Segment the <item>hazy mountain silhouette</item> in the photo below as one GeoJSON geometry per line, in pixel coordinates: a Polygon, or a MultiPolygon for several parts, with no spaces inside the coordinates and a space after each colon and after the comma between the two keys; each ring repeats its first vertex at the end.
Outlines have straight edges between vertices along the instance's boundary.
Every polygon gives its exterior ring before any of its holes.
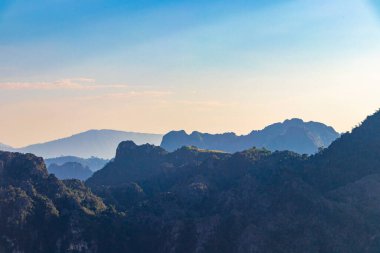
{"type": "Polygon", "coordinates": [[[14,148],[8,145],[1,143],[0,144],[0,150],[3,151],[13,151],[14,149],[14,148]]]}
{"type": "Polygon", "coordinates": [[[25,153],[31,153],[46,158],[52,158],[62,156],[75,156],[83,158],[95,157],[106,158],[108,159],[114,157],[116,148],[120,142],[127,140],[131,140],[139,144],[149,143],[159,145],[162,139],[162,135],[119,131],[111,130],[90,130],[72,136],[39,144],[32,145],[21,148],[10,150],[25,153]]]}
{"type": "Polygon", "coordinates": [[[83,181],[89,178],[93,173],[89,168],[90,167],[86,167],[79,163],[75,162],[67,162],[61,165],[58,165],[54,163],[49,165],[47,169],[49,173],[53,174],[58,178],[63,180],[64,179],[76,179],[83,180],[83,181]]]}
{"type": "Polygon", "coordinates": [[[339,138],[329,147],[313,156],[301,155],[288,151],[271,151],[255,148],[232,154],[187,147],[171,152],[152,145],[137,145],[130,141],[119,143],[115,158],[86,181],[86,186],[75,180],[62,181],[48,174],[42,160],[30,154],[25,155],[0,151],[0,245],[0,252],[75,252],[79,253],[124,252],[152,252],[159,253],[174,252],[225,253],[229,252],[310,253],[348,252],[355,253],[378,253],[380,244],[380,144],[380,111],[365,120],[362,125],[339,138]]]}
{"type": "Polygon", "coordinates": [[[78,157],[72,156],[60,156],[62,157],[51,158],[45,159],[46,166],[49,167],[51,164],[62,165],[69,162],[73,162],[81,164],[83,167],[87,167],[93,172],[98,170],[104,167],[109,161],[110,160],[94,157],[88,158],[86,159],[78,157]]]}
{"type": "Polygon", "coordinates": [[[380,216],[380,128],[380,112],[370,117],[358,128],[336,140],[330,147],[311,157],[303,156],[290,152],[271,152],[267,150],[253,149],[233,154],[219,153],[191,148],[183,148],[171,153],[159,148],[147,145],[137,146],[130,142],[120,143],[116,157],[105,168],[96,172],[86,183],[109,204],[129,213],[133,242],[138,250],[144,252],[356,252],[378,252],[380,241],[380,225],[377,221],[380,216]],[[149,235],[149,244],[145,239],[149,235]]]}
{"type": "Polygon", "coordinates": [[[247,135],[238,136],[234,133],[214,134],[195,132],[188,134],[184,131],[172,131],[164,136],[160,146],[169,151],[173,151],[183,146],[195,146],[203,149],[218,150],[224,151],[232,153],[248,149],[254,147],[265,148],[274,151],[278,150],[280,151],[287,150],[296,152],[302,154],[312,154],[317,152],[320,147],[328,147],[339,135],[333,128],[317,122],[305,122],[300,119],[292,119],[279,123],[273,124],[259,131],[253,131],[247,135]]]}

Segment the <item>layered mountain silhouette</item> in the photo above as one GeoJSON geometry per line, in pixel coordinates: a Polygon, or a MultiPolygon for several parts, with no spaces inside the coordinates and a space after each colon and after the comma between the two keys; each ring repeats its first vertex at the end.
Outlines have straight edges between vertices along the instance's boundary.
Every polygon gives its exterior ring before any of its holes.
{"type": "Polygon", "coordinates": [[[111,130],[90,130],[69,137],[47,142],[46,143],[36,144],[21,148],[10,148],[3,147],[3,150],[8,151],[15,151],[23,153],[32,153],[38,156],[41,156],[45,158],[52,158],[62,156],[75,156],[84,158],[97,157],[109,159],[115,156],[114,152],[117,146],[121,141],[131,140],[139,144],[143,144],[147,143],[159,145],[163,135],[119,131],[111,130]]]}
{"type": "Polygon", "coordinates": [[[106,252],[107,245],[103,247],[98,244],[93,245],[85,243],[88,237],[98,242],[102,237],[107,236],[107,243],[111,244],[121,240],[111,237],[107,229],[110,225],[110,211],[99,197],[92,194],[89,189],[85,187],[83,183],[77,180],[69,180],[63,181],[59,180],[53,175],[49,175],[42,159],[30,154],[0,152],[0,252],[100,252],[106,252]],[[102,218],[107,212],[108,218],[102,218]]]}
{"type": "Polygon", "coordinates": [[[88,158],[86,159],[78,157],[72,156],[60,156],[62,157],[51,158],[45,159],[46,166],[48,167],[53,164],[60,165],[62,165],[66,163],[72,162],[81,164],[83,167],[87,167],[93,172],[102,169],[109,161],[110,160],[94,157],[88,158]]]}
{"type": "MultiPolygon", "coordinates": [[[[109,130],[91,130],[68,137],[43,143],[28,146],[20,148],[14,148],[4,144],[0,144],[0,150],[25,153],[32,153],[46,159],[64,156],[85,158],[96,157],[110,159],[114,157],[114,151],[119,143],[123,141],[130,140],[140,145],[148,143],[155,145],[159,145],[168,151],[173,151],[184,146],[194,146],[204,149],[225,151],[231,153],[245,150],[254,147],[265,148],[272,151],[281,150],[288,150],[303,154],[313,154],[317,152],[319,148],[329,146],[339,135],[333,128],[317,122],[304,122],[299,119],[293,119],[271,125],[259,131],[253,131],[249,134],[239,136],[233,133],[215,134],[211,134],[196,132],[188,134],[184,131],[172,131],[163,136],[159,134],[150,134],[109,130]]],[[[70,162],[79,162],[74,160],[70,160],[70,162]]]]}
{"type": "Polygon", "coordinates": [[[82,164],[75,162],[67,162],[61,165],[58,165],[54,163],[48,166],[48,172],[55,175],[57,178],[62,179],[74,179],[85,180],[89,178],[93,173],[89,168],[90,167],[83,166],[82,164]]]}
{"type": "Polygon", "coordinates": [[[11,151],[15,150],[10,146],[2,143],[1,143],[0,144],[0,150],[11,151]]]}
{"type": "Polygon", "coordinates": [[[172,131],[164,136],[160,146],[169,151],[173,151],[183,146],[195,146],[204,149],[225,151],[232,153],[242,151],[254,147],[265,148],[272,151],[280,151],[287,150],[296,152],[302,154],[314,154],[322,147],[328,147],[339,135],[333,128],[317,122],[305,122],[300,119],[287,120],[282,123],[275,123],[259,131],[252,131],[251,134],[239,136],[233,133],[215,134],[211,134],[196,132],[188,134],[184,131],[172,131]]]}
{"type": "Polygon", "coordinates": [[[379,252],[380,240],[380,112],[376,112],[350,133],[344,134],[325,149],[313,156],[301,155],[288,151],[274,151],[254,148],[232,154],[201,149],[194,147],[184,147],[172,152],[153,145],[137,145],[130,141],[119,143],[115,158],[86,181],[86,185],[74,180],[62,181],[48,174],[42,160],[30,154],[25,155],[0,151],[0,252],[163,252],[293,252],[329,253],[334,252],[379,252]]]}

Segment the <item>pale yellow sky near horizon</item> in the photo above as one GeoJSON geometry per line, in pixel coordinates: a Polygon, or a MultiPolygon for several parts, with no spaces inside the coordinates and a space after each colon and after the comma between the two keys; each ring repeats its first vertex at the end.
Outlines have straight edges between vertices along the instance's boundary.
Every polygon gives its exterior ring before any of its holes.
{"type": "MultiPolygon", "coordinates": [[[[309,121],[318,121],[332,126],[339,132],[348,131],[363,120],[366,116],[373,113],[378,109],[379,87],[375,84],[376,78],[368,73],[364,75],[358,75],[347,70],[344,75],[325,76],[317,81],[310,79],[308,86],[296,93],[298,85],[283,84],[288,88],[283,90],[268,87],[254,90],[251,94],[246,94],[244,88],[240,90],[227,90],[229,99],[220,99],[216,96],[208,100],[203,98],[202,90],[192,93],[190,97],[186,92],[149,91],[109,93],[102,95],[84,95],[72,97],[45,98],[40,100],[30,100],[24,99],[14,103],[3,104],[0,108],[0,115],[7,115],[1,126],[1,142],[17,147],[64,137],[90,129],[111,129],[129,131],[157,133],[165,133],[171,130],[183,129],[189,132],[196,130],[204,132],[217,133],[234,131],[239,134],[246,134],[253,130],[261,129],[269,124],[296,117],[309,121]],[[317,87],[318,82],[331,84],[317,87]],[[361,81],[368,84],[355,85],[361,81]],[[350,85],[346,80],[352,80],[350,85]]],[[[254,81],[266,83],[277,82],[283,78],[279,76],[273,80],[273,77],[254,81]]],[[[308,78],[299,76],[288,82],[303,82],[308,78]]],[[[308,73],[307,76],[312,77],[312,73],[308,73]]]]}
{"type": "MultiPolygon", "coordinates": [[[[261,129],[269,124],[296,117],[309,121],[318,121],[332,126],[339,132],[349,131],[356,125],[380,108],[379,98],[380,94],[379,76],[377,68],[380,64],[380,55],[358,57],[338,66],[331,63],[325,66],[317,66],[311,69],[298,67],[276,72],[275,77],[265,73],[254,77],[247,73],[241,73],[237,76],[230,73],[221,73],[217,79],[211,74],[197,81],[198,85],[191,90],[180,88],[176,89],[154,90],[149,87],[141,88],[119,85],[112,91],[103,92],[103,86],[95,81],[88,86],[87,82],[70,80],[57,90],[58,94],[29,99],[24,97],[5,102],[0,102],[0,115],[3,115],[0,127],[0,142],[11,146],[18,147],[60,138],[91,129],[111,129],[129,131],[157,133],[165,133],[171,130],[183,129],[189,132],[194,130],[213,133],[232,132],[239,134],[246,134],[253,130],[261,129]],[[221,76],[224,82],[222,86],[209,85],[206,90],[202,89],[202,84],[218,82],[221,76]],[[80,94],[64,95],[61,89],[83,90],[80,94]],[[99,95],[97,89],[101,90],[99,95]]],[[[22,86],[15,90],[2,90],[8,92],[30,92],[31,87],[26,88],[22,86]]],[[[44,89],[42,84],[31,83],[39,89],[44,89]]],[[[48,90],[45,92],[57,92],[48,90]]]]}
{"type": "MultiPolygon", "coordinates": [[[[290,2],[253,11],[249,10],[205,21],[185,29],[175,27],[175,32],[146,39],[142,43],[122,45],[131,38],[116,37],[120,42],[110,49],[78,58],[88,39],[67,37],[75,41],[60,41],[66,37],[62,34],[46,36],[42,39],[2,46],[0,37],[0,56],[12,63],[9,67],[0,64],[0,142],[15,147],[19,147],[65,137],[91,129],[106,129],[163,134],[172,130],[199,131],[213,133],[234,132],[240,135],[261,129],[270,124],[292,118],[301,118],[306,121],[318,121],[334,127],[338,132],[350,131],[353,127],[380,108],[380,18],[368,1],[356,0],[349,1],[302,1],[297,0],[290,2]],[[70,59],[54,66],[66,53],[70,59]],[[55,55],[62,50],[62,55],[55,55]]],[[[93,29],[97,34],[97,28],[111,24],[113,28],[123,28],[125,24],[115,24],[113,19],[94,25],[93,29]]]]}

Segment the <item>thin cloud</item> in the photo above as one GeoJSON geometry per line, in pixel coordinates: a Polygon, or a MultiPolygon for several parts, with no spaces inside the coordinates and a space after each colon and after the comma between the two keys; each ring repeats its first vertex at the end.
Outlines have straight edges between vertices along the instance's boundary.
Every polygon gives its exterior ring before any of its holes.
{"type": "Polygon", "coordinates": [[[151,98],[149,99],[155,98],[159,98],[167,96],[173,94],[173,92],[169,91],[150,90],[147,90],[143,91],[132,91],[113,93],[108,93],[100,95],[89,96],[85,96],[79,97],[79,99],[86,100],[107,99],[120,99],[141,98],[151,98]]]}
{"type": "Polygon", "coordinates": [[[215,107],[222,107],[230,105],[230,103],[223,102],[219,101],[211,100],[190,100],[180,100],[176,102],[183,105],[191,106],[206,107],[212,108],[215,107]]]}
{"type": "Polygon", "coordinates": [[[70,79],[63,79],[52,82],[0,82],[0,90],[85,90],[108,89],[121,89],[129,87],[125,84],[107,84],[109,85],[101,84],[96,84],[96,79],[86,78],[72,78],[70,79]]]}

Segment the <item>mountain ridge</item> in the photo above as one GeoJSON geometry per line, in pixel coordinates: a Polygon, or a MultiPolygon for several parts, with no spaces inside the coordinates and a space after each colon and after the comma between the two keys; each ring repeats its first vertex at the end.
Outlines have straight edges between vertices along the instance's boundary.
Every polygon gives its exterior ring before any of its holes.
{"type": "Polygon", "coordinates": [[[232,153],[241,151],[253,147],[266,148],[273,151],[280,150],[290,150],[299,153],[314,154],[322,147],[327,147],[330,143],[340,136],[333,128],[322,123],[311,121],[305,123],[302,119],[294,118],[286,120],[281,123],[275,123],[268,126],[261,130],[254,130],[246,135],[238,135],[232,132],[228,132],[219,134],[214,134],[202,133],[198,131],[194,131],[189,134],[182,130],[170,132],[164,136],[160,146],[169,151],[173,151],[182,146],[196,146],[205,149],[219,150],[232,153]]]}
{"type": "Polygon", "coordinates": [[[172,152],[153,145],[137,145],[131,141],[124,141],[118,145],[116,157],[83,184],[77,180],[58,180],[52,175],[48,175],[42,159],[29,154],[8,153],[0,152],[0,220],[4,226],[0,226],[0,250],[7,252],[35,253],[47,248],[44,252],[100,253],[104,252],[161,253],[169,252],[228,253],[262,252],[275,253],[330,253],[334,252],[365,253],[377,253],[380,245],[380,180],[380,111],[368,118],[358,127],[334,141],[329,147],[312,156],[302,155],[289,151],[275,151],[253,148],[232,154],[201,149],[194,147],[183,147],[172,152]]]}
{"type": "Polygon", "coordinates": [[[12,151],[26,153],[32,153],[45,158],[51,158],[63,156],[75,156],[83,158],[89,158],[93,156],[97,157],[111,159],[114,155],[114,151],[120,142],[126,140],[132,140],[140,144],[150,143],[159,145],[163,135],[157,134],[152,134],[133,132],[128,132],[116,130],[103,129],[99,130],[92,129],[90,130],[69,136],[46,142],[34,144],[19,148],[12,148],[7,151],[12,151]]]}
{"type": "Polygon", "coordinates": [[[380,218],[380,198],[375,197],[380,191],[380,148],[368,149],[379,145],[380,112],[370,117],[359,127],[337,139],[331,146],[313,156],[301,155],[288,151],[271,151],[255,148],[217,158],[211,155],[199,163],[184,163],[174,164],[169,157],[181,150],[192,150],[197,152],[196,148],[182,148],[173,152],[169,152],[157,157],[157,153],[146,152],[144,147],[136,147],[129,143],[125,146],[120,146],[118,163],[112,162],[87,181],[87,185],[97,194],[122,210],[126,209],[131,216],[142,221],[138,225],[144,233],[136,237],[136,241],[142,251],[151,252],[284,252],[377,252],[380,238],[374,236],[380,232],[380,226],[374,221],[380,218]],[[353,146],[358,142],[357,137],[361,143],[359,152],[349,151],[351,159],[347,162],[346,146],[353,146]],[[143,238],[145,233],[158,235],[151,243],[156,246],[149,247],[143,238]],[[364,132],[368,134],[367,127],[376,137],[358,137],[356,133],[364,132]],[[118,183],[105,175],[112,167],[112,174],[118,175],[118,183]],[[148,164],[141,164],[135,157],[145,158],[148,164]],[[330,161],[335,155],[339,158],[335,164],[330,161]],[[161,170],[152,174],[149,168],[161,170]],[[130,159],[138,163],[129,163],[130,159]],[[363,172],[360,165],[365,165],[363,172]],[[138,203],[144,203],[141,207],[138,203]]]}
{"type": "Polygon", "coordinates": [[[9,151],[15,150],[14,149],[12,146],[1,143],[0,144],[0,150],[9,151]]]}

